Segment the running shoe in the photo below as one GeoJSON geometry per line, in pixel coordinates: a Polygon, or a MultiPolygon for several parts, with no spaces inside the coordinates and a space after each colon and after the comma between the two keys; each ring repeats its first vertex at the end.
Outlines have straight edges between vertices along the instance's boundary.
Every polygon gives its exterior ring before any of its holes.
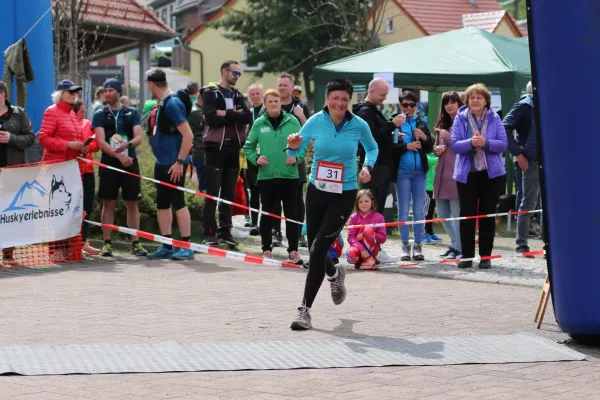
{"type": "Polygon", "coordinates": [[[335,305],[339,305],[342,304],[346,297],[347,292],[345,287],[345,283],[346,271],[344,267],[338,266],[336,268],[338,272],[337,278],[331,279],[333,278],[328,278],[331,288],[331,293],[332,299],[335,305]]]}
{"type": "Polygon", "coordinates": [[[479,269],[490,269],[492,267],[491,262],[491,260],[481,260],[479,264],[479,269]]]}
{"type": "MultiPolygon", "coordinates": [[[[516,253],[520,254],[530,252],[530,248],[526,246],[521,246],[516,248],[516,253]]],[[[522,256],[526,258],[534,259],[535,257],[531,255],[526,255],[528,256],[522,256]]]]}
{"type": "Polygon", "coordinates": [[[444,258],[449,260],[458,259],[462,258],[462,253],[459,251],[455,249],[452,249],[452,252],[447,256],[444,258]]]}
{"type": "Polygon", "coordinates": [[[137,256],[147,256],[148,252],[140,243],[136,243],[136,244],[132,246],[132,248],[131,253],[137,256]]]}
{"type": "Polygon", "coordinates": [[[281,247],[282,245],[283,238],[281,232],[277,232],[273,235],[272,242],[272,246],[275,247],[281,247]]]}
{"type": "Polygon", "coordinates": [[[363,268],[368,268],[372,267],[376,264],[376,260],[372,257],[368,257],[362,262],[360,267],[363,268]]]}
{"type": "Polygon", "coordinates": [[[402,248],[401,262],[402,261],[410,261],[411,259],[411,248],[409,244],[407,243],[403,243],[402,248]]]}
{"type": "Polygon", "coordinates": [[[258,236],[260,233],[258,227],[254,226],[252,226],[249,232],[250,236],[258,236]]]}
{"type": "Polygon", "coordinates": [[[434,241],[431,236],[432,235],[426,234],[424,234],[422,239],[422,243],[425,244],[433,244],[434,242],[434,241]]]}
{"type": "Polygon", "coordinates": [[[308,330],[312,328],[311,317],[309,311],[307,307],[303,305],[303,306],[298,307],[297,313],[296,317],[290,326],[291,330],[308,330]]]}
{"type": "Polygon", "coordinates": [[[153,252],[148,254],[147,257],[149,260],[153,260],[166,259],[171,258],[175,253],[174,249],[173,248],[169,249],[163,243],[157,250],[153,252]]]}
{"type": "Polygon", "coordinates": [[[473,264],[473,262],[471,261],[463,261],[459,262],[457,267],[461,269],[471,268],[473,264]]]}
{"type": "Polygon", "coordinates": [[[299,254],[297,251],[293,251],[289,253],[289,262],[290,262],[296,265],[303,265],[304,263],[299,254]]]}
{"type": "Polygon", "coordinates": [[[443,239],[439,237],[439,236],[434,233],[430,235],[430,239],[431,238],[433,242],[439,242],[443,241],[443,239]]]}
{"type": "Polygon", "coordinates": [[[308,243],[305,236],[303,235],[301,235],[299,239],[299,247],[306,248],[308,247],[308,243]]]}
{"type": "Polygon", "coordinates": [[[214,235],[205,235],[204,238],[204,244],[211,246],[215,246],[218,245],[219,242],[218,241],[214,235]]]}
{"type": "Polygon", "coordinates": [[[421,244],[415,243],[413,246],[413,260],[416,261],[422,261],[424,260],[424,256],[422,253],[422,248],[421,244]]]}
{"type": "Polygon", "coordinates": [[[238,242],[232,237],[230,229],[227,230],[223,231],[221,231],[218,236],[218,239],[220,243],[224,243],[233,246],[237,246],[238,242]]]}
{"type": "Polygon", "coordinates": [[[193,250],[184,248],[181,248],[180,250],[171,256],[171,259],[176,260],[193,260],[195,259],[195,255],[193,250]]]}
{"type": "Polygon", "coordinates": [[[451,247],[444,253],[439,255],[440,258],[445,259],[453,253],[454,249],[451,247]]]}
{"type": "Polygon", "coordinates": [[[108,243],[103,245],[101,252],[101,256],[105,257],[109,257],[112,256],[113,252],[112,245],[108,243]]]}
{"type": "Polygon", "coordinates": [[[272,258],[272,252],[268,250],[267,250],[263,252],[263,258],[272,258]]]}

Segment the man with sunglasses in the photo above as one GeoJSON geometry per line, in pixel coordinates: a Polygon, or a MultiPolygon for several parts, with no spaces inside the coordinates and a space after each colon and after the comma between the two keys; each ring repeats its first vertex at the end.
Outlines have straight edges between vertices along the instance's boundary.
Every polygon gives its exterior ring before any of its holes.
{"type": "MultiPolygon", "coordinates": [[[[206,172],[206,188],[207,194],[227,200],[233,201],[239,172],[239,152],[247,137],[246,125],[252,122],[252,114],[247,106],[243,95],[234,87],[241,75],[240,67],[237,61],[227,60],[220,66],[221,77],[219,83],[207,86],[203,93],[204,115],[207,127],[204,136],[206,172]]],[[[215,245],[221,242],[234,246],[237,242],[231,234],[232,220],[232,207],[221,202],[219,206],[219,228],[216,219],[216,202],[212,200],[207,200],[204,209],[204,235],[206,244],[215,245]]]]}

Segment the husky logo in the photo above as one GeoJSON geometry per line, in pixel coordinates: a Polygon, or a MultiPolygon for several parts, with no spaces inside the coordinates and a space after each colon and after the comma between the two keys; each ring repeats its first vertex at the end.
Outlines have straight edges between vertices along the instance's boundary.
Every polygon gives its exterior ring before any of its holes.
{"type": "Polygon", "coordinates": [[[49,204],[51,209],[64,208],[68,211],[70,208],[70,204],[72,199],[72,195],[66,189],[63,176],[60,181],[57,180],[55,175],[53,175],[52,180],[49,198],[49,204]]]}

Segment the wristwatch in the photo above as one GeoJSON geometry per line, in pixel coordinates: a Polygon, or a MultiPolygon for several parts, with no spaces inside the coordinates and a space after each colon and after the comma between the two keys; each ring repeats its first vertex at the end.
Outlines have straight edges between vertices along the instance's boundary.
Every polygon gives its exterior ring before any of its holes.
{"type": "Polygon", "coordinates": [[[184,163],[184,160],[182,159],[177,159],[176,162],[181,165],[185,164],[184,163]]]}

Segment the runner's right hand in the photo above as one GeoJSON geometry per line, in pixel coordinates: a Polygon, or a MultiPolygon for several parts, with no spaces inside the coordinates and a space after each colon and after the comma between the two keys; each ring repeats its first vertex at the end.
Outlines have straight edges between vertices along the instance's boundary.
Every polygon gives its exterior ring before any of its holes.
{"type": "Polygon", "coordinates": [[[264,166],[269,164],[269,163],[268,159],[264,156],[260,156],[257,160],[257,164],[260,166],[264,166]]]}
{"type": "Polygon", "coordinates": [[[287,139],[289,149],[295,149],[299,148],[302,142],[303,137],[296,133],[292,134],[290,134],[287,139]]]}

